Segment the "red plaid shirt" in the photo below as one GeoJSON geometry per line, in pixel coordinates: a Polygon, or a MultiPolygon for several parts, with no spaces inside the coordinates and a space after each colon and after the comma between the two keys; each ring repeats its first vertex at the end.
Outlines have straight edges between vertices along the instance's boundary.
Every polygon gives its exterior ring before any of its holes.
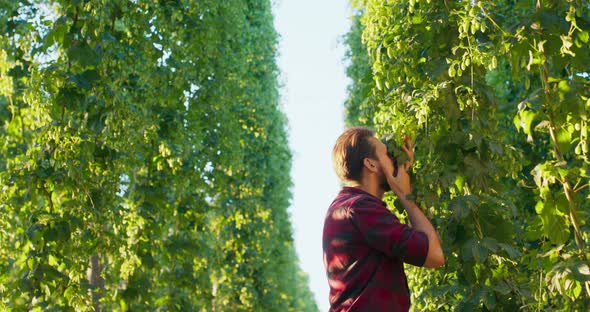
{"type": "Polygon", "coordinates": [[[360,189],[352,187],[344,187],[330,206],[325,219],[323,238],[324,264],[326,268],[330,289],[330,312],[359,311],[408,311],[410,304],[410,297],[403,262],[422,267],[426,259],[429,245],[427,236],[422,232],[413,229],[407,225],[400,223],[398,218],[388,210],[385,203],[378,198],[360,189]]]}

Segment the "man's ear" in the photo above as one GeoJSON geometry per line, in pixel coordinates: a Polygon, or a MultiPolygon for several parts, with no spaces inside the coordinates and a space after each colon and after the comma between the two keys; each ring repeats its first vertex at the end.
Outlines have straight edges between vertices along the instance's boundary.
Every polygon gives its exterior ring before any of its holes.
{"type": "Polygon", "coordinates": [[[378,167],[377,166],[376,161],[368,158],[364,158],[363,162],[365,167],[369,170],[373,172],[377,172],[378,171],[378,167]]]}

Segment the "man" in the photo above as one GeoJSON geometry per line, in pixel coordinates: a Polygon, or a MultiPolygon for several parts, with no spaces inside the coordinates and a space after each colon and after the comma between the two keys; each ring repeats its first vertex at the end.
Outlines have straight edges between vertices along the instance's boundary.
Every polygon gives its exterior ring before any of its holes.
{"type": "Polygon", "coordinates": [[[408,172],[414,159],[412,142],[406,137],[404,149],[410,159],[394,168],[394,162],[388,155],[386,145],[377,139],[369,128],[355,127],[346,130],[338,139],[333,150],[333,162],[335,170],[341,180],[346,184],[330,206],[325,219],[323,238],[324,264],[326,268],[330,289],[330,312],[359,311],[408,311],[410,306],[410,296],[404,271],[403,263],[430,268],[435,268],[444,265],[444,256],[438,236],[433,226],[413,200],[405,198],[412,191],[408,172]],[[382,199],[385,192],[392,190],[401,202],[407,213],[411,226],[400,223],[398,218],[388,210],[382,199]]]}

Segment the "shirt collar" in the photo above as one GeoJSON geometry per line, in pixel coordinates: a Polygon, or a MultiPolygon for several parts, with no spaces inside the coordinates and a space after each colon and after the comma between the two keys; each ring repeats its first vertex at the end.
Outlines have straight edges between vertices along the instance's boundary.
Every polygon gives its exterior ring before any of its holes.
{"type": "Polygon", "coordinates": [[[386,205],[387,204],[377,197],[361,189],[356,187],[344,186],[341,191],[340,193],[345,194],[361,194],[366,195],[370,197],[378,202],[383,204],[385,207],[386,205]]]}

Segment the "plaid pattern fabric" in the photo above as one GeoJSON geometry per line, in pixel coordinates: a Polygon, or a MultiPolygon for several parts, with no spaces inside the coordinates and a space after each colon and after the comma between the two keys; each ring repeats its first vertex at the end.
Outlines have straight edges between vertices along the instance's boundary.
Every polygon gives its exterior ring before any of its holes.
{"type": "Polygon", "coordinates": [[[378,198],[360,189],[352,187],[344,187],[330,206],[325,219],[323,234],[323,242],[324,262],[330,287],[330,312],[359,311],[408,311],[410,304],[410,297],[403,262],[422,267],[428,252],[428,239],[425,234],[399,222],[398,218],[388,210],[385,203],[378,198]]]}

